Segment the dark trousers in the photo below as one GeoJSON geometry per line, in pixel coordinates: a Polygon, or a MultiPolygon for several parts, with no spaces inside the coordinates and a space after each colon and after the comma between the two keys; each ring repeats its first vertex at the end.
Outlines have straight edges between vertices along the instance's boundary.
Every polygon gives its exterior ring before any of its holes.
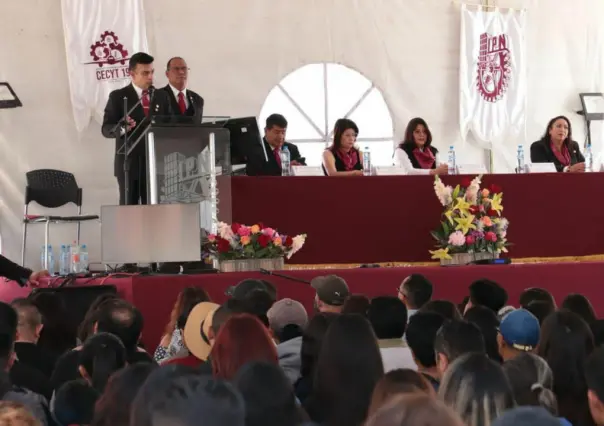
{"type": "Polygon", "coordinates": [[[129,192],[128,199],[125,198],[125,174],[123,168],[117,171],[117,175],[116,178],[118,182],[119,192],[119,205],[136,205],[140,204],[145,205],[148,203],[147,196],[147,174],[146,165],[144,159],[139,156],[131,159],[129,174],[129,192]]]}

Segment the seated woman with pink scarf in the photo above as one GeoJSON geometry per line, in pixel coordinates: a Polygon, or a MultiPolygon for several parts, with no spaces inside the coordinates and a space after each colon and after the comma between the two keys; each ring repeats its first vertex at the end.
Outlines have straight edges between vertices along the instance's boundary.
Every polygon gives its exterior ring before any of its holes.
{"type": "Polygon", "coordinates": [[[406,173],[412,175],[425,175],[448,174],[448,164],[440,164],[437,158],[438,150],[431,146],[432,136],[427,124],[425,120],[421,118],[413,118],[408,124],[405,133],[405,138],[396,149],[394,153],[394,162],[396,166],[401,167],[406,170],[406,173]]]}
{"type": "Polygon", "coordinates": [[[578,143],[572,140],[572,131],[570,121],[564,116],[559,116],[550,120],[546,131],[541,140],[534,142],[531,146],[531,163],[553,163],[558,172],[585,172],[585,160],[579,148],[578,143]]]}
{"type": "Polygon", "coordinates": [[[362,152],[355,147],[356,139],[359,131],[357,125],[350,119],[343,118],[336,121],[334,129],[334,137],[332,146],[325,150],[323,154],[323,173],[328,176],[363,176],[363,171],[362,152]]]}

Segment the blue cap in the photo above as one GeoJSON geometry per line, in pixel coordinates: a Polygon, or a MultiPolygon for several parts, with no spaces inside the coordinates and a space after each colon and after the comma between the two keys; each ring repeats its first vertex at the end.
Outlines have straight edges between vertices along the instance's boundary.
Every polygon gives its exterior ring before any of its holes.
{"type": "Polygon", "coordinates": [[[524,309],[517,309],[507,314],[503,319],[500,324],[499,330],[505,342],[510,346],[517,350],[529,352],[533,350],[538,345],[540,337],[540,325],[538,319],[530,312],[524,309]]]}

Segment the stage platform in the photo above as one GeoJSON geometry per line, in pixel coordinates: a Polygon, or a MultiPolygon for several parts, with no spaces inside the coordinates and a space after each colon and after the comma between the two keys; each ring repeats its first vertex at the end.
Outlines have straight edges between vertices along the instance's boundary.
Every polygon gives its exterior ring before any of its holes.
{"type": "MultiPolygon", "coordinates": [[[[484,266],[383,268],[334,269],[326,270],[289,270],[282,273],[309,281],[317,275],[338,274],[348,282],[352,292],[364,294],[370,297],[381,295],[396,295],[398,286],[405,277],[413,273],[425,274],[435,285],[434,298],[460,302],[467,293],[468,286],[474,279],[487,278],[495,280],[507,289],[512,304],[516,304],[520,294],[525,288],[538,286],[549,289],[559,303],[568,293],[579,292],[589,297],[599,315],[604,315],[604,289],[600,281],[604,275],[604,262],[584,263],[551,263],[484,266]]],[[[146,347],[154,349],[161,337],[161,333],[168,319],[175,299],[180,290],[188,286],[200,286],[206,289],[213,300],[221,304],[226,298],[224,292],[229,287],[246,278],[265,278],[277,285],[279,298],[290,297],[303,303],[308,311],[312,313],[314,292],[309,285],[258,273],[226,273],[206,275],[175,275],[135,276],[124,278],[79,279],[76,286],[108,284],[115,285],[122,296],[136,305],[145,317],[145,328],[143,337],[146,347]]],[[[18,287],[13,281],[0,287],[0,300],[8,302],[17,297],[27,296],[31,289],[18,287]]],[[[61,278],[54,278],[48,284],[55,287],[61,283],[61,278]]]]}

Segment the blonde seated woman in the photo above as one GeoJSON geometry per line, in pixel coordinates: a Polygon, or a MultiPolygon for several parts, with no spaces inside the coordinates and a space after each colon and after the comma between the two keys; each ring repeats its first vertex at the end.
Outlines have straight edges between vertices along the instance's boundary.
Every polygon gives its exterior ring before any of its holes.
{"type": "Polygon", "coordinates": [[[325,150],[323,154],[323,173],[327,176],[363,176],[363,170],[362,153],[355,145],[359,131],[357,126],[352,120],[344,118],[336,121],[334,129],[334,137],[332,146],[325,150]]]}
{"type": "Polygon", "coordinates": [[[395,150],[394,155],[394,162],[395,166],[405,169],[406,173],[410,175],[440,175],[448,173],[448,165],[440,163],[438,156],[438,150],[431,146],[432,136],[427,124],[425,120],[421,118],[415,118],[410,120],[407,126],[404,139],[395,150]]]}

